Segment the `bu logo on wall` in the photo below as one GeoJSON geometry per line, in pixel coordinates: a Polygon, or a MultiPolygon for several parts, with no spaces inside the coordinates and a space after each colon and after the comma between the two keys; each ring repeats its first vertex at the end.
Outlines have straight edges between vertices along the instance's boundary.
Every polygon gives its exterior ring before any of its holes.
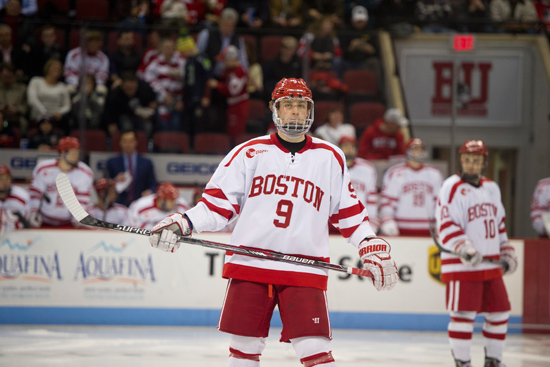
{"type": "Polygon", "coordinates": [[[456,90],[457,94],[457,116],[487,116],[487,106],[489,95],[488,90],[490,74],[492,67],[492,62],[483,62],[463,61],[458,64],[457,70],[453,71],[453,63],[446,61],[434,61],[433,64],[434,77],[435,81],[434,92],[431,101],[431,111],[434,116],[449,116],[452,112],[452,90],[454,73],[458,73],[457,78],[456,90]]]}
{"type": "Polygon", "coordinates": [[[412,124],[418,126],[451,126],[453,87],[453,74],[456,76],[457,94],[456,126],[468,127],[512,127],[521,125],[523,91],[524,85],[524,57],[521,53],[513,51],[486,52],[482,50],[471,55],[455,57],[440,50],[405,50],[400,55],[400,69],[407,108],[412,124]],[[457,70],[453,72],[453,64],[457,70]]]}

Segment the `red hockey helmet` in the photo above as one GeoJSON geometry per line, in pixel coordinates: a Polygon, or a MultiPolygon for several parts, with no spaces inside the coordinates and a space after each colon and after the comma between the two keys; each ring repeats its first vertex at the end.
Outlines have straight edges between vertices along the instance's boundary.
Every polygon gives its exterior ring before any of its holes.
{"type": "Polygon", "coordinates": [[[461,147],[459,150],[460,155],[461,154],[476,154],[483,155],[486,159],[488,155],[488,150],[485,145],[485,143],[481,140],[467,140],[461,147]]]}
{"type": "Polygon", "coordinates": [[[179,196],[179,192],[177,188],[171,183],[166,182],[161,184],[157,187],[156,193],[158,198],[161,199],[169,199],[174,200],[178,198],[179,196]]]}
{"type": "Polygon", "coordinates": [[[113,180],[105,178],[103,178],[96,180],[94,183],[94,187],[97,193],[103,192],[104,191],[111,187],[113,187],[115,186],[115,182],[113,180]]]}
{"type": "Polygon", "coordinates": [[[65,136],[67,137],[62,137],[58,142],[57,146],[57,150],[60,152],[69,150],[70,149],[80,149],[80,144],[79,140],[75,137],[69,136],[65,136]]]}
{"type": "Polygon", "coordinates": [[[6,174],[10,176],[11,178],[11,172],[9,168],[5,165],[0,165],[0,175],[2,175],[6,174]]]}
{"type": "Polygon", "coordinates": [[[273,108],[273,120],[278,130],[281,130],[289,135],[301,135],[307,133],[313,123],[314,110],[311,90],[307,86],[303,79],[288,78],[282,78],[277,84],[272,92],[273,108]],[[305,100],[308,105],[308,116],[299,123],[296,121],[293,123],[289,121],[281,122],[281,119],[278,115],[278,110],[280,102],[285,99],[305,100]]]}
{"type": "Polygon", "coordinates": [[[409,140],[406,145],[406,150],[408,150],[415,147],[422,147],[423,150],[425,147],[423,141],[419,138],[413,138],[409,140]]]}

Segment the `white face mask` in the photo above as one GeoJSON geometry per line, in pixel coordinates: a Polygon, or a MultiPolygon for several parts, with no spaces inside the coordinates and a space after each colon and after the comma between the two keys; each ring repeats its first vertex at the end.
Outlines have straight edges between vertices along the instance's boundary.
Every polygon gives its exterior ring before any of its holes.
{"type": "Polygon", "coordinates": [[[292,98],[284,97],[275,101],[273,105],[273,120],[275,125],[280,132],[288,136],[294,137],[306,134],[313,124],[314,108],[314,102],[308,98],[292,98]]]}

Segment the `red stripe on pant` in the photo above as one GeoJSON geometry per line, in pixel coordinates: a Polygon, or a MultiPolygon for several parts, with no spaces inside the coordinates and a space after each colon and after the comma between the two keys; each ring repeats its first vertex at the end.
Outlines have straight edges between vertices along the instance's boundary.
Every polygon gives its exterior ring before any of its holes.
{"type": "Polygon", "coordinates": [[[304,358],[300,360],[304,367],[312,367],[318,365],[334,362],[335,362],[333,357],[332,356],[331,352],[327,352],[329,353],[321,353],[307,357],[304,358]]]}
{"type": "Polygon", "coordinates": [[[258,361],[261,359],[259,358],[261,354],[247,354],[235,349],[229,347],[230,353],[229,357],[232,357],[238,359],[250,360],[254,361],[258,361]]]}
{"type": "Polygon", "coordinates": [[[491,333],[484,330],[483,329],[482,333],[484,337],[491,339],[501,340],[505,340],[506,336],[506,334],[501,334],[491,333]]]}
{"type": "Polygon", "coordinates": [[[473,332],[462,332],[452,331],[448,331],[448,335],[450,338],[457,339],[467,340],[472,339],[473,332]]]}

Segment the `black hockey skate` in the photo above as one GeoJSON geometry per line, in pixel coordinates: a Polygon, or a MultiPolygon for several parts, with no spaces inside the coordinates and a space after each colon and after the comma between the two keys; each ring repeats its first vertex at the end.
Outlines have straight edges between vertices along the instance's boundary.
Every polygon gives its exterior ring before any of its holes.
{"type": "Polygon", "coordinates": [[[473,367],[470,361],[462,361],[455,359],[455,367],[473,367]]]}
{"type": "Polygon", "coordinates": [[[484,367],[506,367],[506,365],[502,363],[498,360],[494,358],[488,357],[486,355],[485,360],[485,362],[484,367]]]}

